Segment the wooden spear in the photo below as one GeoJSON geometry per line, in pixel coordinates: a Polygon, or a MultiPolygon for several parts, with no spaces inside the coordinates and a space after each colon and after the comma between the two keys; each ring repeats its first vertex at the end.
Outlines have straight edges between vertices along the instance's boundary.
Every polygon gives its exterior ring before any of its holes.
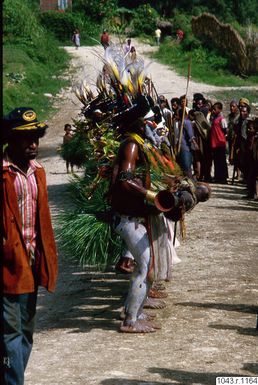
{"type": "Polygon", "coordinates": [[[182,119],[180,128],[178,144],[177,149],[177,156],[179,153],[181,148],[182,136],[184,124],[185,115],[186,107],[186,102],[188,91],[190,78],[191,70],[191,65],[192,57],[190,56],[188,65],[188,69],[187,82],[185,96],[185,103],[184,103],[182,119]]]}
{"type": "MultiPolygon", "coordinates": [[[[174,153],[174,149],[172,145],[173,144],[172,135],[172,123],[171,118],[169,124],[168,130],[169,128],[169,139],[171,146],[169,147],[170,153],[172,159],[175,159],[174,153]]],[[[155,87],[153,82],[151,81],[152,90],[156,91],[155,92],[156,98],[158,102],[161,112],[162,115],[165,121],[165,117],[163,112],[160,106],[160,104],[157,91],[155,87]]]]}

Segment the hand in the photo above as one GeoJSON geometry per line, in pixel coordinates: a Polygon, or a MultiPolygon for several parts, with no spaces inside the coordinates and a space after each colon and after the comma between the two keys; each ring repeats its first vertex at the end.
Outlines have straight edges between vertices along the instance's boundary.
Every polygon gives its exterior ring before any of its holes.
{"type": "Polygon", "coordinates": [[[198,151],[199,149],[199,147],[196,141],[194,140],[192,140],[191,143],[191,149],[194,151],[198,151]]]}

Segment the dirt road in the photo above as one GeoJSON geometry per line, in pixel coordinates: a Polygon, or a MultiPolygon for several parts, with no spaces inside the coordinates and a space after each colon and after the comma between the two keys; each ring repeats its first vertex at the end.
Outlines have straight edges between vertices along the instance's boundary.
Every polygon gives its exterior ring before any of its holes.
{"type": "MultiPolygon", "coordinates": [[[[158,385],[169,384],[192,385],[213,385],[217,376],[258,376],[258,354],[256,322],[258,287],[258,204],[240,199],[245,192],[243,185],[212,185],[212,197],[208,202],[200,204],[187,216],[187,236],[178,250],[182,262],[175,267],[172,281],[166,284],[169,295],[166,309],[157,311],[157,321],[162,324],[162,330],[149,335],[132,335],[118,333],[118,317],[129,282],[111,271],[104,274],[89,272],[70,264],[60,252],[58,286],[55,294],[51,295],[40,289],[38,308],[38,317],[33,350],[26,373],[26,385],[158,385]]],[[[49,133],[42,139],[40,162],[46,167],[52,218],[57,229],[57,215],[69,205],[69,198],[66,189],[70,179],[65,172],[65,165],[56,152],[56,147],[62,142],[63,126],[80,112],[80,104],[67,92],[57,103],[61,110],[49,122],[49,133]]],[[[157,63],[152,63],[149,68],[158,91],[169,98],[185,93],[186,80],[157,63]]],[[[70,47],[73,58],[72,80],[86,74],[89,81],[93,83],[102,64],[96,53],[96,49],[82,47],[77,51],[70,47]]],[[[215,88],[191,82],[189,94],[199,91],[208,96],[215,88]]],[[[141,54],[151,49],[142,45],[136,49],[141,54]]]]}

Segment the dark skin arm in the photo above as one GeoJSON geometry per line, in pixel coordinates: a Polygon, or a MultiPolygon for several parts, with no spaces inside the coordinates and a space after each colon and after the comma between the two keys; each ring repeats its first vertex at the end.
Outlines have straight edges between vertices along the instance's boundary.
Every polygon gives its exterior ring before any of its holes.
{"type": "MultiPolygon", "coordinates": [[[[139,148],[137,144],[133,142],[132,142],[125,144],[121,158],[120,164],[119,171],[129,171],[134,172],[136,168],[137,161],[139,160],[139,148]]],[[[144,197],[145,197],[147,190],[147,189],[143,187],[142,181],[139,179],[133,179],[135,180],[131,180],[121,181],[121,187],[126,191],[139,196],[144,197]]]]}

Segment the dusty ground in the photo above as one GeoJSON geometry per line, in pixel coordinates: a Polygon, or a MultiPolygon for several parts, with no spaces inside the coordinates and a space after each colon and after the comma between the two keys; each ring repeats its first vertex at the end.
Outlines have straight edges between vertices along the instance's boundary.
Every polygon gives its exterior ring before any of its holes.
{"type": "MultiPolygon", "coordinates": [[[[41,289],[38,304],[38,318],[33,351],[26,373],[26,385],[155,385],[170,384],[195,385],[214,385],[216,376],[258,376],[258,355],[256,323],[258,288],[258,204],[242,200],[241,196],[245,193],[243,185],[212,185],[213,196],[208,202],[200,204],[187,216],[187,237],[178,250],[182,263],[176,265],[172,281],[167,284],[167,309],[156,311],[157,319],[162,325],[162,330],[150,335],[130,335],[118,333],[118,315],[129,282],[111,272],[101,274],[88,272],[67,262],[60,249],[58,286],[55,294],[51,295],[41,289]]],[[[49,122],[49,132],[41,142],[41,160],[47,171],[50,204],[54,223],[57,229],[57,215],[70,204],[66,189],[70,178],[65,172],[65,165],[56,152],[56,147],[62,142],[63,126],[79,113],[81,105],[67,92],[65,98],[57,102],[61,110],[49,122]]],[[[152,63],[149,69],[158,92],[170,98],[185,93],[186,80],[157,63],[152,63]]],[[[97,49],[82,47],[77,51],[68,47],[73,56],[72,82],[85,74],[93,84],[102,62],[93,54],[97,49]]],[[[201,84],[190,83],[189,95],[198,91],[208,96],[216,88],[201,84]]],[[[138,53],[144,53],[151,48],[136,46],[138,53]]]]}

